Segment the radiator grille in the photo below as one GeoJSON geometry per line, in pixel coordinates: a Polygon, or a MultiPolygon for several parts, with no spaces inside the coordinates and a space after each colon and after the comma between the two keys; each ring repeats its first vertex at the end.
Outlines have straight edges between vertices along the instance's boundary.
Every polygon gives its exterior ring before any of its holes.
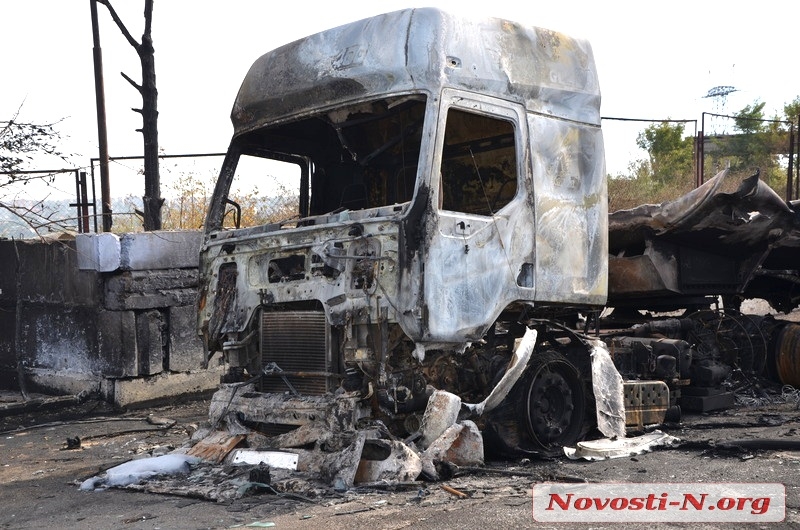
{"type": "MultiPolygon", "coordinates": [[[[274,361],[284,372],[331,372],[328,356],[329,332],[324,313],[320,311],[289,311],[285,312],[262,312],[261,325],[261,345],[262,367],[274,361]]],[[[299,393],[309,395],[320,395],[330,390],[328,378],[323,374],[310,376],[297,376],[287,375],[288,380],[299,393]]],[[[282,378],[276,375],[262,377],[262,390],[266,392],[276,392],[281,393],[289,390],[282,378]]]]}

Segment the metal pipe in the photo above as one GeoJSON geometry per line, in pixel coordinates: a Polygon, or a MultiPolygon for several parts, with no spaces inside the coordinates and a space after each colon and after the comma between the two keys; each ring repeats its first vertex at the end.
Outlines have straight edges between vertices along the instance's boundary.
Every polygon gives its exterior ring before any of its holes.
{"type": "MultiPolygon", "coordinates": [[[[794,197],[800,197],[800,163],[795,163],[796,169],[795,188],[794,197]]],[[[797,119],[798,121],[797,126],[798,134],[796,136],[797,145],[798,149],[798,156],[800,156],[800,115],[798,115],[797,119]]]]}
{"type": "Polygon", "coordinates": [[[705,117],[706,113],[703,111],[701,118],[701,129],[699,134],[700,138],[698,161],[699,172],[698,170],[699,180],[698,187],[704,183],[704,155],[705,141],[704,137],[705,125],[705,117]]]}
{"type": "Polygon", "coordinates": [[[794,152],[795,142],[794,135],[795,137],[794,124],[790,122],[789,137],[789,156],[787,176],[786,195],[786,201],[788,202],[792,200],[793,184],[793,178],[794,152]]]}
{"type": "Polygon", "coordinates": [[[110,232],[112,225],[112,215],[110,193],[109,164],[106,120],[102,58],[102,53],[100,45],[100,41],[96,0],[90,0],[93,38],[93,50],[95,85],[98,131],[99,155],[101,178],[102,222],[104,232],[110,232]]]}
{"type": "Polygon", "coordinates": [[[80,171],[80,197],[81,207],[80,205],[82,232],[87,234],[89,231],[88,192],[87,187],[87,175],[85,171],[80,171]]]}

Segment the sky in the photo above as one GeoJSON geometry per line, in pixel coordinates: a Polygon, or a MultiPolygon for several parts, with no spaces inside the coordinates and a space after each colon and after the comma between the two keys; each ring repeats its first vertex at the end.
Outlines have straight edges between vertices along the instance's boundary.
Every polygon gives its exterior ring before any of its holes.
{"type": "MultiPolygon", "coordinates": [[[[764,101],[770,117],[800,94],[800,70],[796,66],[799,2],[767,0],[748,4],[711,0],[652,2],[562,0],[557,2],[529,2],[494,0],[490,2],[432,1],[421,3],[389,1],[273,2],[250,0],[155,0],[152,30],[159,95],[159,144],[166,154],[224,152],[231,138],[230,110],[243,77],[254,60],[267,51],[307,35],[365,17],[409,7],[433,6],[472,17],[494,16],[587,39],[592,45],[602,93],[602,117],[700,120],[703,112],[730,114],[755,101],[764,101]],[[737,90],[723,99],[703,97],[715,86],[733,86],[737,90]]],[[[19,109],[19,122],[57,123],[72,167],[88,166],[90,157],[98,157],[90,10],[90,0],[27,0],[1,3],[0,21],[0,121],[11,119],[19,109]]],[[[109,149],[111,156],[134,156],[142,154],[141,117],[129,109],[142,105],[139,94],[119,75],[122,71],[138,82],[141,78],[138,56],[113,23],[105,7],[98,5],[105,83],[109,149]]],[[[608,173],[623,172],[630,160],[643,155],[635,147],[636,134],[648,124],[603,120],[608,173]]],[[[143,179],[133,162],[113,163],[110,170],[112,196],[144,193],[143,179]]],[[[143,28],[143,0],[111,0],[134,37],[140,39],[143,28]]],[[[69,176],[54,186],[69,194],[75,187],[69,176]]],[[[178,172],[167,164],[162,172],[162,187],[178,172]]],[[[48,161],[48,169],[69,164],[48,161]]],[[[205,161],[215,167],[221,160],[205,161]]],[[[693,135],[694,123],[686,132],[693,135]]]]}

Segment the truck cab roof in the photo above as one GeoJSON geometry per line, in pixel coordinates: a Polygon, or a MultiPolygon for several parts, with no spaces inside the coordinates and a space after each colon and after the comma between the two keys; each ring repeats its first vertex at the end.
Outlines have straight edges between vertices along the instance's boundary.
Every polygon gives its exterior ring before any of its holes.
{"type": "Polygon", "coordinates": [[[432,8],[418,8],[393,12],[354,22],[294,41],[265,54],[255,61],[242,83],[231,114],[235,136],[272,124],[299,118],[328,106],[333,107],[383,94],[418,93],[436,95],[448,87],[490,95],[523,104],[528,111],[593,125],[600,125],[600,91],[589,42],[552,31],[495,18],[469,19],[432,8]]]}

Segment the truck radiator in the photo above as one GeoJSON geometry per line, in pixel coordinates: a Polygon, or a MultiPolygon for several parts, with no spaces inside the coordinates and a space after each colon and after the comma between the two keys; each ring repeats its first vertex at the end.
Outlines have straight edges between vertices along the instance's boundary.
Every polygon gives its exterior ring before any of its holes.
{"type": "MultiPolygon", "coordinates": [[[[269,312],[264,311],[261,316],[260,347],[263,368],[274,362],[285,374],[288,380],[298,393],[309,395],[321,395],[332,389],[329,375],[331,365],[329,354],[330,333],[323,311],[303,311],[269,312]]],[[[262,378],[262,391],[280,393],[291,390],[279,375],[269,375],[262,378]]]]}

